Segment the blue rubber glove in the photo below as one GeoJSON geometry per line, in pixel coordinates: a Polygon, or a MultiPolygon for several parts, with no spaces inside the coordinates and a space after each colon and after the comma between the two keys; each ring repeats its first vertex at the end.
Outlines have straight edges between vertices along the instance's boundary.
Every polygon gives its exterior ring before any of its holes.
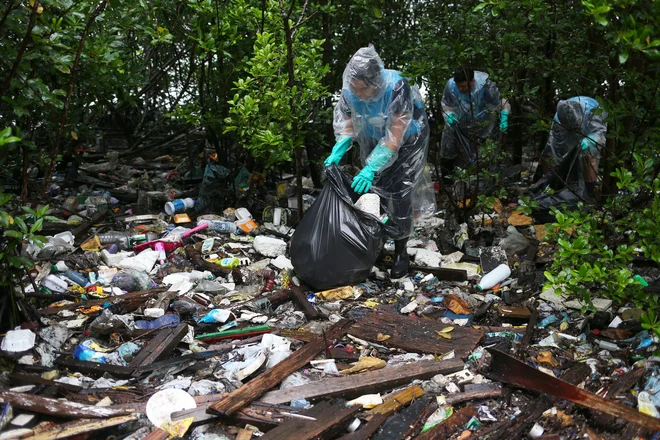
{"type": "Polygon", "coordinates": [[[508,119],[509,111],[507,110],[502,110],[500,116],[500,130],[502,133],[506,133],[508,129],[508,119]]]}
{"type": "Polygon", "coordinates": [[[581,146],[582,151],[586,151],[592,148],[597,148],[597,144],[594,140],[589,137],[585,137],[581,142],[580,146],[581,146]]]}
{"type": "Polygon", "coordinates": [[[451,126],[455,125],[458,121],[458,119],[455,113],[451,112],[447,114],[447,123],[451,126]]]}
{"type": "Polygon", "coordinates": [[[334,146],[332,151],[330,155],[325,159],[324,165],[327,167],[334,164],[338,164],[346,152],[351,146],[352,138],[351,136],[340,136],[338,140],[334,146]]]}
{"type": "Polygon", "coordinates": [[[351,187],[357,194],[363,194],[369,191],[376,173],[383,169],[383,167],[387,164],[394,154],[392,150],[383,145],[380,144],[376,146],[368,160],[368,164],[354,177],[351,187]]]}

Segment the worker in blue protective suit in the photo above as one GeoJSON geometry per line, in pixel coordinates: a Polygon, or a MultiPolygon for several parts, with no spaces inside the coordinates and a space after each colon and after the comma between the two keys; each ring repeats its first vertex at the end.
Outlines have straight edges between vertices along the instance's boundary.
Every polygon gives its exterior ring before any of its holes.
{"type": "MultiPolygon", "coordinates": [[[[326,167],[338,163],[354,141],[359,145],[362,168],[352,181],[352,187],[356,193],[363,194],[371,190],[379,195],[398,231],[394,237],[395,253],[391,277],[399,278],[407,274],[409,263],[406,244],[413,229],[413,208],[415,201],[419,206],[419,200],[414,200],[421,191],[415,191],[425,182],[430,181],[423,178],[429,141],[429,126],[418,88],[410,85],[397,71],[384,69],[381,59],[371,45],[358,50],[350,60],[344,72],[341,96],[334,110],[334,127],[336,143],[330,155],[325,162],[326,167]]],[[[435,200],[429,202],[435,208],[435,200]]]]}
{"type": "Polygon", "coordinates": [[[542,163],[543,171],[547,173],[575,148],[579,147],[582,152],[582,174],[584,178],[586,192],[590,196],[594,195],[601,150],[605,145],[607,129],[607,125],[605,121],[607,114],[602,111],[594,111],[600,108],[596,99],[584,96],[578,96],[559,101],[557,105],[557,110],[552,123],[549,139],[542,153],[542,163]]]}
{"type": "Polygon", "coordinates": [[[488,78],[488,74],[463,67],[459,67],[448,81],[445,87],[441,103],[445,124],[441,140],[441,166],[444,183],[451,183],[450,174],[456,166],[464,168],[475,162],[479,154],[479,148],[487,139],[495,139],[507,131],[510,106],[505,100],[501,100],[500,93],[495,83],[488,78]]]}

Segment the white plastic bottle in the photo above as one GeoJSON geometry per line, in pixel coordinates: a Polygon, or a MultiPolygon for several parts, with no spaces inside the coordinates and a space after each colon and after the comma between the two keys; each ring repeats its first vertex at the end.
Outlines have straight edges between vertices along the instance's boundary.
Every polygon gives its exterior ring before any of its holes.
{"type": "Polygon", "coordinates": [[[166,203],[164,209],[167,215],[173,215],[177,212],[182,212],[186,210],[194,207],[195,203],[194,199],[188,198],[183,199],[176,199],[166,203]]]}
{"type": "Polygon", "coordinates": [[[511,270],[507,264],[501,264],[490,272],[483,276],[477,286],[477,290],[481,291],[490,289],[499,283],[503,281],[508,278],[511,274],[511,270]]]}

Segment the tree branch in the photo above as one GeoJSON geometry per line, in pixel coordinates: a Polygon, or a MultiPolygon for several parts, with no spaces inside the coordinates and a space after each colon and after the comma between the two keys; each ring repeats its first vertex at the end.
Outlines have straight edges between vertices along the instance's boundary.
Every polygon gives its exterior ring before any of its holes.
{"type": "Polygon", "coordinates": [[[80,61],[85,42],[91,28],[96,19],[105,9],[107,4],[107,0],[102,0],[93,11],[90,16],[83,31],[79,44],[69,80],[63,111],[59,123],[58,130],[51,154],[51,159],[49,167],[44,178],[44,185],[42,189],[42,196],[45,196],[52,175],[56,165],[57,157],[59,153],[65,126],[66,126],[73,88],[76,79],[80,61]]]}
{"type": "Polygon", "coordinates": [[[40,0],[35,0],[31,10],[28,26],[15,61],[8,76],[0,87],[0,97],[2,97],[9,88],[11,81],[16,74],[31,37],[31,34],[36,20],[37,10],[40,4],[40,0]]]}

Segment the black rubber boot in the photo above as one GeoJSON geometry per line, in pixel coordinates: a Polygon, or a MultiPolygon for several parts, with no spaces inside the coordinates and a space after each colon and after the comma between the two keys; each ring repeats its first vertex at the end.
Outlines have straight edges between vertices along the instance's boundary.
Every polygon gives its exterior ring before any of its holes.
{"type": "Polygon", "coordinates": [[[391,272],[391,279],[397,279],[402,277],[408,273],[409,263],[409,257],[407,253],[407,239],[402,239],[398,240],[395,240],[395,253],[393,262],[393,266],[391,272]]]}

